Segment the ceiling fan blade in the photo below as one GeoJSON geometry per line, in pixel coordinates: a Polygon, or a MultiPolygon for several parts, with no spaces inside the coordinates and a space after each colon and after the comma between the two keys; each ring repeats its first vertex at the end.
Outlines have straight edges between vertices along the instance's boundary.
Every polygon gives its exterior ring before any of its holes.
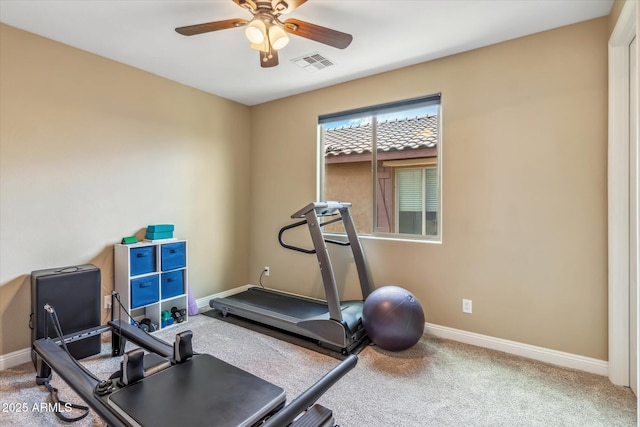
{"type": "Polygon", "coordinates": [[[283,23],[285,31],[289,33],[316,41],[336,48],[343,49],[351,44],[353,37],[352,35],[327,28],[306,22],[294,19],[288,19],[283,23]]]}
{"type": "Polygon", "coordinates": [[[234,28],[246,25],[248,22],[246,19],[231,19],[206,23],[193,25],[182,27],[176,28],[175,31],[182,35],[189,36],[210,32],[227,29],[234,28]]]}
{"type": "Polygon", "coordinates": [[[282,14],[287,14],[289,13],[303,4],[308,0],[272,0],[272,9],[276,12],[282,14]]]}
{"type": "Polygon", "coordinates": [[[279,62],[278,61],[278,54],[276,50],[271,50],[271,57],[269,57],[269,53],[268,52],[260,51],[260,63],[261,67],[266,68],[277,66],[279,62]]]}

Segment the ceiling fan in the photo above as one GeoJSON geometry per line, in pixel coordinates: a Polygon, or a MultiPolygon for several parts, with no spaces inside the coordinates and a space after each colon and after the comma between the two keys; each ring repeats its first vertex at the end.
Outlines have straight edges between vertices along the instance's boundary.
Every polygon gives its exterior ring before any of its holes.
{"type": "Polygon", "coordinates": [[[277,51],[287,45],[289,41],[287,33],[299,36],[341,49],[347,48],[353,39],[352,35],[295,19],[279,20],[280,16],[289,13],[308,0],[233,0],[237,5],[248,10],[254,17],[250,20],[237,18],[187,26],[176,28],[175,31],[182,35],[189,36],[226,29],[245,27],[245,34],[250,43],[250,47],[260,51],[260,63],[263,68],[278,66],[278,56],[277,51]]]}

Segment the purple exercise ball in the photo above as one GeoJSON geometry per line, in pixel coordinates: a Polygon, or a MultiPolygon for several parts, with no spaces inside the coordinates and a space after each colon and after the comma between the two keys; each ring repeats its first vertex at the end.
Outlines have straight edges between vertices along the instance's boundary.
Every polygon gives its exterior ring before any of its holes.
{"type": "Polygon", "coordinates": [[[405,289],[397,286],[384,286],[372,292],[365,300],[362,315],[362,320],[365,330],[372,341],[381,348],[390,351],[400,351],[408,349],[418,342],[424,331],[425,319],[423,310],[417,298],[405,289]]]}

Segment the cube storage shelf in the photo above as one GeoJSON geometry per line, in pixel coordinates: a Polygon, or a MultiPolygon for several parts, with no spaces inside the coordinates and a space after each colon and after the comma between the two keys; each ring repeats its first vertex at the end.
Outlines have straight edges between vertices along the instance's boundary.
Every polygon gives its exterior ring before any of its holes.
{"type": "MultiPolygon", "coordinates": [[[[170,312],[173,307],[186,310],[188,306],[187,253],[186,241],[173,239],[168,241],[142,242],[131,244],[114,244],[115,290],[119,293],[124,308],[138,321],[147,318],[160,329],[177,324],[162,320],[162,312],[166,310],[170,312]]],[[[184,314],[184,321],[188,321],[188,314],[184,314]]]]}

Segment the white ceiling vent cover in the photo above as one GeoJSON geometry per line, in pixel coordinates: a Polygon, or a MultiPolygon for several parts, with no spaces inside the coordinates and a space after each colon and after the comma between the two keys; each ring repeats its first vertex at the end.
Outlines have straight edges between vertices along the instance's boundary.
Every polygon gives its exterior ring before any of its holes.
{"type": "Polygon", "coordinates": [[[291,60],[293,63],[310,72],[314,72],[334,65],[336,64],[334,62],[318,52],[316,52],[291,60]]]}

